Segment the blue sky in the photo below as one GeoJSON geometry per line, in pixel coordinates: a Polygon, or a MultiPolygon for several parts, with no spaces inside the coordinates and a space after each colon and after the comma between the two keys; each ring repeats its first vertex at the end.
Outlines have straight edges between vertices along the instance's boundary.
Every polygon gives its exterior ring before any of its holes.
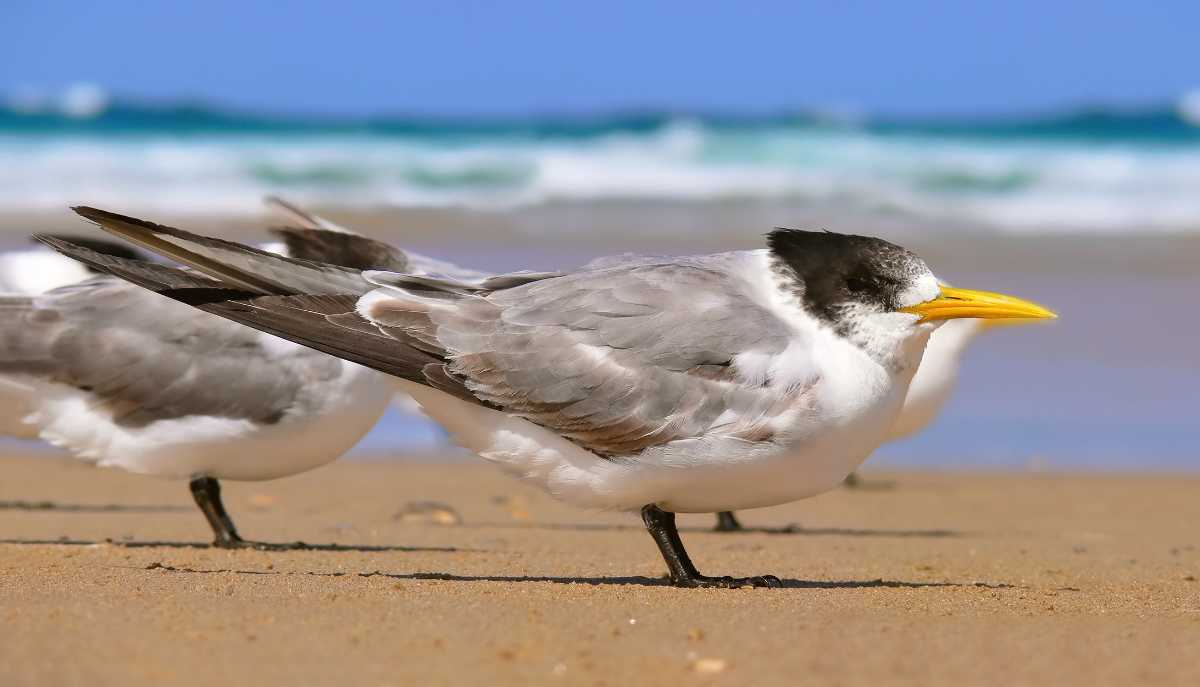
{"type": "Polygon", "coordinates": [[[352,114],[392,112],[470,114],[611,110],[638,106],[754,112],[800,106],[836,107],[895,114],[980,113],[1037,111],[1097,102],[1132,104],[1169,101],[1185,90],[1200,87],[1200,53],[1196,41],[1200,2],[939,2],[640,2],[263,2],[212,0],[201,2],[76,2],[6,0],[0,8],[0,91],[60,89],[71,82],[94,82],[116,93],[152,99],[192,98],[257,110],[352,114]]]}

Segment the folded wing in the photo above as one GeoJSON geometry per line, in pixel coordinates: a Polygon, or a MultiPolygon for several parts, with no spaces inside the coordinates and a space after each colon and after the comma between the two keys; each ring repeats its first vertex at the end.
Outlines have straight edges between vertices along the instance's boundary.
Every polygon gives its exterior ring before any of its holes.
{"type": "MultiPolygon", "coordinates": [[[[379,287],[366,293],[338,289],[345,280],[340,274],[317,290],[298,288],[307,280],[281,277],[273,281],[297,286],[267,294],[229,284],[219,289],[199,285],[156,290],[190,305],[305,345],[530,420],[606,457],[633,456],[649,447],[713,435],[759,441],[770,438],[772,420],[801,406],[806,387],[779,387],[738,373],[736,357],[748,352],[767,357],[782,355],[789,342],[788,328],[753,300],[738,277],[718,266],[694,260],[689,262],[644,261],[527,280],[495,281],[499,288],[381,272],[364,275],[379,287]]],[[[123,262],[110,258],[96,267],[155,289],[123,262]]],[[[221,281],[229,266],[212,267],[206,258],[192,265],[221,281]]],[[[91,264],[96,258],[61,243],[57,249],[91,264]]],[[[279,263],[272,267],[272,274],[321,266],[279,263]]]]}
{"type": "MultiPolygon", "coordinates": [[[[197,317],[194,311],[174,304],[126,282],[103,277],[58,289],[33,298],[8,298],[0,309],[0,374],[69,386],[88,393],[89,402],[106,409],[118,426],[139,427],[160,420],[193,416],[223,417],[263,424],[278,422],[294,406],[305,385],[337,377],[341,366],[338,361],[314,353],[281,357],[273,354],[271,340],[254,331],[211,317],[197,317]]],[[[211,290],[218,283],[206,278],[147,263],[136,270],[139,280],[161,290],[211,290]]]]}

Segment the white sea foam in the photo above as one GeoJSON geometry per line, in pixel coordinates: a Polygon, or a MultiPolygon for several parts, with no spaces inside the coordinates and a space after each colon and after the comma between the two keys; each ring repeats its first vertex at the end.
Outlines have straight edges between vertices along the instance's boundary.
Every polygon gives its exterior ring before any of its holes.
{"type": "Polygon", "coordinates": [[[553,138],[486,136],[435,137],[338,134],[272,135],[0,135],[0,212],[56,210],[70,204],[87,203],[143,212],[252,214],[264,193],[283,193],[308,203],[348,206],[517,206],[564,200],[659,199],[681,201],[741,199],[811,203],[953,221],[963,220],[1015,230],[1200,229],[1200,146],[1193,144],[1089,143],[1085,141],[877,134],[849,128],[713,129],[685,119],[650,131],[553,138]]]}

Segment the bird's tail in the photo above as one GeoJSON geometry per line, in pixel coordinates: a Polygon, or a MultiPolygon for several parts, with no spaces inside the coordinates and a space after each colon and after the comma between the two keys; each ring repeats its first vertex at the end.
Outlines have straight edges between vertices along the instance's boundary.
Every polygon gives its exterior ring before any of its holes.
{"type": "Polygon", "coordinates": [[[107,211],[82,206],[73,208],[78,214],[96,223],[104,230],[145,249],[209,275],[227,286],[258,294],[318,293],[359,294],[369,291],[374,287],[362,277],[358,269],[281,256],[249,246],[191,233],[183,230],[107,211]]]}
{"type": "MultiPolygon", "coordinates": [[[[168,293],[172,291],[217,289],[242,293],[259,293],[235,288],[197,272],[191,272],[167,265],[140,260],[131,259],[96,251],[67,239],[56,236],[38,234],[33,238],[64,255],[82,263],[91,270],[104,274],[116,276],[158,293],[168,293]]],[[[64,289],[74,288],[69,286],[64,289]]]]}
{"type": "MultiPolygon", "coordinates": [[[[240,269],[214,258],[195,261],[214,272],[212,279],[174,267],[128,260],[100,254],[62,240],[49,237],[37,238],[61,253],[94,269],[123,279],[196,308],[337,357],[406,379],[429,384],[423,370],[427,365],[440,365],[443,361],[426,346],[401,332],[385,332],[356,314],[358,294],[332,291],[305,293],[284,289],[276,280],[263,286],[250,283],[240,269]],[[221,274],[235,274],[227,282],[221,274]]],[[[254,249],[223,241],[226,252],[241,248],[255,255],[254,249]]],[[[327,266],[304,262],[300,268],[314,270],[327,266]]],[[[337,286],[337,281],[325,286],[337,286]]]]}
{"type": "Polygon", "coordinates": [[[386,243],[355,234],[311,227],[277,226],[268,230],[283,241],[289,257],[315,262],[324,263],[361,270],[384,270],[396,272],[406,272],[409,268],[409,260],[405,252],[386,243]]]}
{"type": "Polygon", "coordinates": [[[150,260],[150,255],[137,250],[128,243],[123,241],[117,241],[101,238],[71,234],[49,234],[48,236],[65,240],[77,245],[82,246],[98,253],[139,260],[150,260]]]}

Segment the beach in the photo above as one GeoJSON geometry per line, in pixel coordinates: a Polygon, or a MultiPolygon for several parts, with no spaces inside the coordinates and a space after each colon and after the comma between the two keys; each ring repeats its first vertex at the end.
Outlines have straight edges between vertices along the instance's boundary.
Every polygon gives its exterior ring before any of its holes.
{"type": "MultiPolygon", "coordinates": [[[[1193,307],[1200,242],[1193,233],[1012,235],[977,226],[924,225],[778,204],[569,203],[514,210],[321,208],[323,214],[370,235],[462,264],[491,270],[569,268],[601,255],[625,252],[681,254],[755,247],[772,225],[801,226],[882,235],[917,250],[951,284],[1011,292],[1053,305],[1064,317],[1048,325],[1004,329],[981,338],[966,356],[957,392],[937,423],[913,440],[882,447],[871,460],[864,487],[741,515],[744,524],[765,529],[738,536],[710,533],[711,516],[681,515],[685,541],[701,570],[710,574],[776,574],[787,581],[785,590],[682,590],[666,586],[661,558],[635,515],[581,511],[512,480],[481,461],[428,441],[413,444],[413,420],[394,412],[345,460],[310,473],[269,483],[223,483],[228,506],[244,537],[335,546],[303,551],[222,551],[205,548],[209,533],[184,484],[93,468],[53,453],[10,444],[0,466],[0,617],[6,625],[0,653],[6,685],[296,682],[303,684],[631,684],[670,682],[744,684],[1195,684],[1200,678],[1200,552],[1194,526],[1200,511],[1194,417],[1200,373],[1194,358],[1195,322],[1177,315],[1193,307]]],[[[238,240],[262,240],[271,217],[167,215],[152,219],[238,240]]],[[[9,247],[23,246],[28,232],[98,232],[67,211],[0,218],[0,234],[9,247]]]]}
{"type": "Polygon", "coordinates": [[[225,483],[226,502],[245,536],[260,540],[337,546],[308,551],[224,551],[205,548],[208,531],[184,484],[93,468],[61,457],[6,455],[0,463],[0,612],[5,628],[0,654],[6,685],[279,683],[324,684],[620,684],[651,683],[797,684],[1195,684],[1200,677],[1200,559],[1194,524],[1200,516],[1200,478],[1193,476],[868,472],[861,489],[843,489],[798,504],[743,513],[743,523],[759,530],[740,535],[710,533],[710,516],[681,516],[685,540],[702,571],[723,574],[777,574],[787,582],[781,590],[691,590],[666,587],[660,558],[635,515],[585,512],[562,504],[481,464],[423,456],[334,465],[273,483],[225,483]]]}
{"type": "Polygon", "coordinates": [[[0,446],[0,687],[573,685],[612,687],[705,685],[883,687],[1200,685],[1200,317],[1200,91],[1192,65],[1199,9],[937,4],[680,7],[667,3],[294,6],[181,2],[150,5],[19,3],[0,54],[0,446]],[[716,532],[714,513],[663,512],[764,504],[716,532]],[[764,588],[690,589],[673,585],[745,583],[764,588]],[[597,512],[575,503],[635,509],[597,512]]]}

